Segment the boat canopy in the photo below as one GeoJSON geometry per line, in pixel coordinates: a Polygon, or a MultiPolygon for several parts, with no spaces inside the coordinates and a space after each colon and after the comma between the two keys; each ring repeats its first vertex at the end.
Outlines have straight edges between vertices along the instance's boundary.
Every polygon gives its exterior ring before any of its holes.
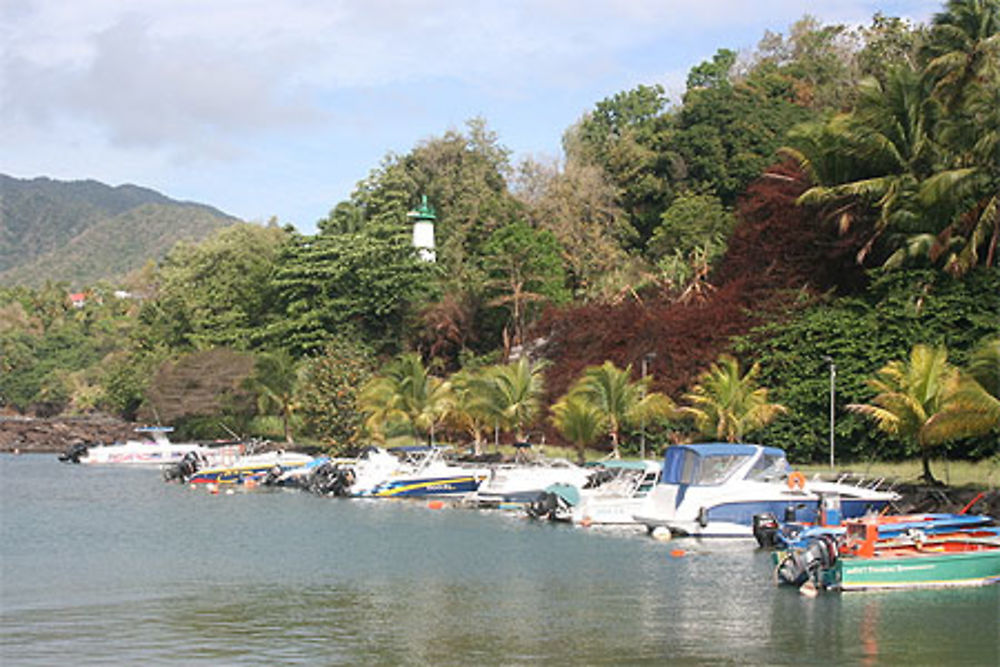
{"type": "Polygon", "coordinates": [[[758,459],[746,474],[746,479],[756,479],[762,481],[783,475],[787,472],[787,462],[784,451],[779,448],[748,444],[732,443],[704,443],[700,444],[675,445],[667,448],[665,453],[661,484],[713,485],[722,484],[752,456],[758,459]]]}

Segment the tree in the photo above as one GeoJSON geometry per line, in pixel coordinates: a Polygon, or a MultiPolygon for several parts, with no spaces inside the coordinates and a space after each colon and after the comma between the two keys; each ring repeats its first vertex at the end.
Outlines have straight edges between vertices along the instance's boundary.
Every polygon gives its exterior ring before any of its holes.
{"type": "Polygon", "coordinates": [[[624,369],[617,368],[610,360],[599,366],[591,366],[585,369],[582,376],[570,389],[569,394],[573,399],[585,402],[600,414],[611,440],[613,457],[619,458],[620,433],[623,426],[639,423],[643,418],[672,415],[674,404],[663,394],[648,391],[650,376],[636,381],[631,380],[632,368],[630,364],[624,369]]]}
{"type": "Polygon", "coordinates": [[[716,196],[681,193],[661,217],[661,224],[656,229],[649,243],[649,256],[656,261],[673,256],[685,258],[696,252],[704,252],[707,263],[712,263],[724,253],[728,238],[736,223],[734,215],[723,207],[716,196]]]}
{"type": "Polygon", "coordinates": [[[978,437],[1000,430],[1000,337],[983,341],[974,352],[965,373],[960,373],[949,393],[946,409],[934,415],[928,420],[927,432],[930,439],[940,439],[978,437]]]}
{"type": "Polygon", "coordinates": [[[274,294],[269,288],[271,275],[287,235],[282,229],[249,224],[238,224],[223,229],[201,243],[179,243],[170,251],[157,272],[155,299],[144,300],[140,317],[142,327],[139,335],[147,348],[162,342],[174,348],[202,350],[217,346],[246,351],[256,346],[259,333],[272,317],[271,305],[275,302],[274,294]]]}
{"type": "Polygon", "coordinates": [[[377,348],[392,349],[400,344],[411,308],[426,298],[433,286],[431,279],[436,270],[433,265],[420,260],[405,234],[398,230],[375,229],[369,232],[295,237],[290,241],[278,263],[272,283],[285,316],[270,323],[264,335],[273,345],[286,347],[298,355],[320,351],[335,334],[356,333],[365,343],[377,348]]]}
{"type": "Polygon", "coordinates": [[[492,305],[506,307],[509,312],[509,325],[512,331],[511,343],[516,346],[525,343],[524,336],[531,317],[536,313],[540,304],[548,302],[560,303],[568,299],[565,274],[561,258],[561,248],[551,232],[533,229],[523,222],[518,222],[500,229],[492,235],[484,248],[484,262],[489,280],[490,292],[493,296],[492,305]]]}
{"type": "Polygon", "coordinates": [[[574,396],[566,394],[550,408],[552,422],[564,437],[568,440],[577,448],[579,465],[583,465],[586,459],[585,454],[585,448],[594,443],[605,430],[605,417],[596,406],[581,396],[574,396]]]}
{"type": "Polygon", "coordinates": [[[246,388],[254,392],[257,396],[258,407],[263,414],[272,414],[276,412],[281,420],[284,440],[289,444],[293,442],[290,424],[292,414],[296,407],[296,396],[298,373],[296,361],[287,351],[281,350],[274,352],[266,352],[258,354],[255,360],[253,373],[245,382],[246,388]]]}
{"type": "Polygon", "coordinates": [[[593,297],[602,278],[626,261],[625,247],[635,242],[635,232],[621,206],[615,188],[601,167],[569,159],[561,171],[556,163],[546,164],[526,159],[519,166],[516,196],[528,206],[526,213],[533,228],[551,231],[561,246],[574,293],[586,297],[593,297]]]}
{"type": "Polygon", "coordinates": [[[935,93],[941,97],[949,110],[955,111],[963,104],[973,85],[986,77],[996,77],[1000,57],[1000,3],[995,0],[948,0],[945,11],[938,13],[934,16],[922,54],[927,61],[926,70],[929,76],[934,82],[935,93]]]}
{"type": "Polygon", "coordinates": [[[303,359],[297,394],[298,411],[307,432],[330,443],[330,449],[335,452],[344,451],[356,443],[361,431],[363,421],[357,402],[360,389],[371,377],[372,360],[370,352],[355,340],[344,336],[337,336],[326,345],[320,354],[303,359]]]}
{"type": "Polygon", "coordinates": [[[449,383],[430,374],[419,355],[405,352],[385,367],[384,373],[373,378],[364,386],[359,397],[359,407],[370,416],[365,422],[370,431],[384,437],[387,425],[396,420],[402,420],[408,424],[416,438],[420,432],[428,433],[430,444],[434,443],[436,427],[445,419],[451,407],[451,389],[449,383]]]}
{"type": "Polygon", "coordinates": [[[929,483],[938,483],[930,470],[930,448],[961,435],[960,429],[934,428],[932,418],[957,408],[952,402],[960,380],[957,370],[947,362],[947,350],[944,346],[934,347],[920,344],[913,347],[908,361],[893,361],[882,368],[868,382],[870,388],[876,392],[870,403],[847,405],[848,409],[870,418],[878,429],[920,450],[923,468],[923,479],[929,483]]]}
{"type": "Polygon", "coordinates": [[[446,418],[449,424],[465,432],[472,438],[474,455],[482,454],[484,441],[483,432],[492,424],[494,415],[500,412],[494,409],[490,401],[493,390],[491,378],[484,371],[465,368],[458,371],[449,378],[453,402],[446,418]]]}
{"type": "Polygon", "coordinates": [[[527,437],[527,429],[534,421],[539,413],[544,392],[544,377],[542,373],[547,364],[543,362],[531,362],[525,355],[515,362],[491,367],[486,370],[484,393],[486,413],[505,431],[513,430],[516,442],[525,442],[527,437]]]}
{"type": "Polygon", "coordinates": [[[765,426],[787,410],[783,405],[769,402],[769,389],[756,387],[756,381],[760,371],[760,365],[755,363],[744,375],[736,358],[724,354],[706,371],[699,376],[698,383],[683,397],[687,404],[679,409],[679,414],[692,419],[699,435],[707,438],[725,440],[729,442],[741,442],[746,434],[765,426]]]}

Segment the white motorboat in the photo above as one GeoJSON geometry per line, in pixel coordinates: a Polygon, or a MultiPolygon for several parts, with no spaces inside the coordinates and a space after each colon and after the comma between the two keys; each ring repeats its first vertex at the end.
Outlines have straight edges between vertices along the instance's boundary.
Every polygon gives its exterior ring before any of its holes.
{"type": "Polygon", "coordinates": [[[855,485],[806,479],[802,473],[791,471],[783,449],[750,444],[705,443],[670,446],[666,451],[660,480],[634,517],[651,531],[669,529],[671,534],[704,537],[753,537],[754,516],[768,513],[784,522],[818,523],[825,508],[838,507],[841,518],[852,518],[878,511],[899,498],[898,494],[871,486],[855,485]]]}
{"type": "Polygon", "coordinates": [[[201,461],[197,458],[199,454],[193,452],[179,467],[178,476],[182,481],[194,484],[241,484],[249,482],[258,482],[263,483],[270,479],[276,480],[295,469],[304,467],[314,461],[314,457],[306,454],[279,449],[272,451],[248,454],[221,462],[201,461]],[[184,469],[184,463],[191,464],[188,469],[184,469]]]}
{"type": "Polygon", "coordinates": [[[593,471],[574,464],[563,458],[552,459],[540,456],[530,456],[524,448],[518,450],[514,463],[492,465],[489,469],[489,476],[480,486],[474,498],[478,506],[493,507],[509,504],[524,504],[536,501],[551,485],[560,484],[584,487],[593,471]]]}
{"type": "Polygon", "coordinates": [[[136,427],[135,432],[148,436],[140,440],[129,440],[123,443],[91,445],[75,445],[59,457],[62,461],[87,464],[101,464],[156,467],[179,463],[188,454],[194,452],[208,461],[221,461],[227,458],[234,458],[244,451],[242,445],[237,444],[214,447],[209,447],[199,443],[172,443],[166,435],[173,431],[173,427],[136,427]]]}
{"type": "Polygon", "coordinates": [[[659,480],[662,467],[659,462],[646,460],[640,461],[628,461],[610,460],[595,466],[587,484],[581,488],[569,485],[555,485],[549,488],[547,493],[528,506],[528,514],[534,517],[567,522],[582,526],[601,525],[638,525],[634,516],[659,480]]]}
{"type": "Polygon", "coordinates": [[[438,497],[461,498],[474,493],[488,473],[486,468],[455,463],[444,459],[448,448],[436,446],[413,446],[387,449],[371,446],[353,462],[339,464],[327,474],[323,489],[332,494],[359,497],[385,498],[418,497],[438,497]]]}

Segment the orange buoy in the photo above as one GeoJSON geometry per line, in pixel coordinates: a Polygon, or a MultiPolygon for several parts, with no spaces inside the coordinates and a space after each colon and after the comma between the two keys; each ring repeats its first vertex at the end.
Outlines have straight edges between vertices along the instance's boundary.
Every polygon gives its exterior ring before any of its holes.
{"type": "Polygon", "coordinates": [[[587,516],[584,516],[580,522],[580,525],[584,527],[589,527],[592,525],[592,521],[591,517],[587,516]]]}
{"type": "Polygon", "coordinates": [[[676,558],[680,558],[686,555],[686,551],[682,549],[674,549],[670,551],[670,556],[676,558]]]}
{"type": "Polygon", "coordinates": [[[428,504],[428,509],[438,510],[444,508],[444,502],[440,500],[431,500],[428,504]]]}
{"type": "Polygon", "coordinates": [[[787,480],[788,487],[793,490],[798,489],[804,489],[806,479],[803,473],[797,471],[789,473],[787,480]]]}

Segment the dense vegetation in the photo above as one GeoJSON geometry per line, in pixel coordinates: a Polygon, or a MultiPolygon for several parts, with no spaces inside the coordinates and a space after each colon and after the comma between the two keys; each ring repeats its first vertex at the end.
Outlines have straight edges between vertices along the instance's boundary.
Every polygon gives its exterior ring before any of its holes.
{"type": "Polygon", "coordinates": [[[93,181],[60,182],[45,178],[22,180],[0,174],[0,285],[41,285],[48,281],[65,281],[76,287],[86,286],[102,279],[118,279],[150,260],[158,260],[179,240],[202,240],[219,228],[235,223],[235,219],[207,206],[175,201],[151,190],[131,185],[112,187],[93,181]]]}
{"type": "Polygon", "coordinates": [[[220,424],[345,447],[367,439],[420,438],[472,443],[478,451],[491,439],[545,438],[569,445],[631,451],[689,438],[758,439],[786,448],[800,461],[827,456],[830,365],[835,365],[838,459],[897,458],[939,447],[953,457],[994,456],[1000,427],[1000,361],[992,354],[1000,337],[1000,1],[951,0],[927,27],[880,15],[859,31],[802,19],[784,35],[767,33],[752,54],[723,49],[691,71],[683,99],[671,103],[657,85],[642,85],[601,100],[563,135],[564,160],[511,164],[509,153],[481,118],[384,160],[307,236],[287,227],[236,224],[199,243],[179,243],[159,264],[131,274],[125,286],[139,299],[116,299],[112,284],[94,284],[82,309],[68,305],[65,284],[0,289],[0,404],[22,412],[110,411],[129,418],[169,420],[195,434],[215,434],[220,424]],[[437,262],[426,262],[411,248],[408,215],[425,194],[436,210],[437,262]]]}

